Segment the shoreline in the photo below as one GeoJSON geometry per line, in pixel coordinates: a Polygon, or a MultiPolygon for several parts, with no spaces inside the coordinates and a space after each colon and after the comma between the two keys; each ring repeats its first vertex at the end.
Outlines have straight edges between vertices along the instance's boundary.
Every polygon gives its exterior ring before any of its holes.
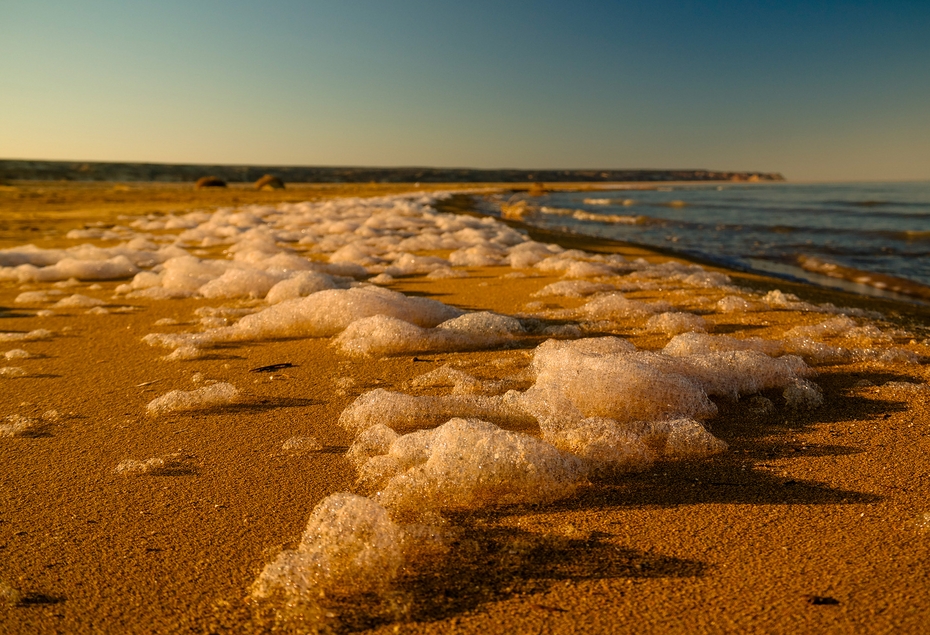
{"type": "MultiPolygon", "coordinates": [[[[619,242],[634,245],[660,253],[697,263],[734,271],[741,271],[843,291],[856,295],[861,295],[926,306],[930,300],[930,286],[913,280],[867,270],[856,269],[822,260],[818,257],[799,255],[795,264],[747,257],[746,263],[735,262],[731,256],[716,257],[703,253],[620,240],[619,242]]],[[[532,228],[539,227],[521,218],[507,218],[502,214],[486,214],[506,223],[512,223],[513,227],[532,228]]],[[[602,238],[593,233],[588,234],[557,229],[553,232],[602,238]]],[[[533,218],[536,214],[530,213],[526,218],[533,218]]]]}
{"type": "Polygon", "coordinates": [[[645,244],[590,235],[543,228],[524,221],[504,218],[479,211],[467,200],[474,198],[474,194],[453,194],[452,198],[437,205],[437,209],[455,213],[474,214],[481,217],[489,217],[527,233],[535,240],[557,243],[567,248],[574,248],[573,246],[599,252],[658,256],[688,262],[737,276],[746,275],[748,280],[766,281],[761,288],[773,289],[779,286],[791,286],[791,293],[815,293],[821,302],[845,303],[853,307],[862,302],[879,301],[888,303],[889,311],[897,313],[904,307],[909,307],[904,313],[930,318],[930,305],[916,297],[891,292],[883,293],[863,293],[860,285],[853,289],[848,286],[836,286],[839,280],[813,274],[806,278],[786,274],[781,276],[772,271],[739,267],[697,254],[645,244]],[[819,278],[825,284],[818,284],[819,278]],[[833,281],[834,285],[826,284],[833,281]]]}
{"type": "MultiPolygon", "coordinates": [[[[491,311],[520,319],[526,331],[499,345],[350,355],[338,346],[345,336],[269,336],[214,341],[199,358],[175,361],[140,340],[151,332],[225,334],[244,313],[266,310],[263,301],[202,296],[168,300],[113,294],[124,279],[63,285],[0,281],[1,332],[25,338],[3,342],[0,352],[21,347],[33,357],[0,360],[26,370],[24,377],[0,377],[0,419],[16,414],[41,423],[28,435],[0,437],[0,461],[5,467],[0,503],[0,632],[263,632],[275,625],[299,631],[322,625],[343,632],[621,632],[851,632],[919,629],[930,617],[927,527],[930,481],[923,472],[926,429],[927,336],[930,310],[711,266],[706,273],[725,273],[740,290],[723,288],[715,277],[684,281],[695,269],[650,268],[675,258],[614,241],[528,229],[539,239],[559,239],[564,248],[644,260],[650,265],[603,275],[613,261],[579,256],[568,265],[598,273],[571,279],[566,269],[467,264],[450,267],[466,276],[429,278],[425,272],[399,273],[381,285],[411,298],[432,298],[463,311],[491,311]],[[580,324],[586,337],[617,336],[644,352],[661,352],[673,336],[649,325],[662,301],[703,320],[710,335],[787,342],[791,333],[808,333],[810,351],[862,350],[862,357],[813,361],[824,404],[811,410],[789,408],[780,386],[735,398],[713,396],[717,414],[703,424],[730,449],[704,458],[660,460],[644,471],[593,476],[576,493],[556,502],[460,509],[446,518],[457,538],[448,551],[405,569],[386,603],[370,596],[341,607],[341,620],[316,622],[310,612],[284,624],[249,597],[250,586],[282,549],[295,547],[316,504],[338,490],[362,492],[346,453],[356,440],[350,429],[337,423],[351,404],[374,389],[437,399],[455,394],[449,379],[430,384],[423,375],[449,366],[467,394],[492,395],[508,386],[523,392],[533,383],[527,372],[537,347],[557,329],[580,324]],[[147,415],[145,405],[175,389],[189,391],[214,381],[234,384],[242,395],[235,403],[159,416],[147,415]],[[546,289],[583,289],[583,283],[613,285],[636,311],[610,317],[584,317],[593,296],[543,294],[546,289]],[[71,293],[101,299],[106,313],[75,303],[52,308],[71,293]],[[301,452],[285,448],[288,440],[312,436],[320,447],[301,452]],[[755,308],[722,312],[720,301],[737,295],[755,308]],[[60,291],[49,300],[15,301],[20,293],[60,291]],[[135,473],[117,470],[128,459],[154,466],[135,473]],[[827,302],[856,309],[849,316],[814,306],[827,302]],[[285,362],[293,366],[265,373],[255,370],[285,362]],[[852,340],[842,333],[852,321],[859,329],[852,340]],[[830,332],[820,327],[831,320],[846,327],[830,332]],[[53,335],[25,339],[39,328],[53,335]]],[[[67,229],[96,208],[106,221],[145,203],[97,201],[95,208],[50,209],[67,229]]],[[[42,246],[64,246],[62,235],[13,227],[6,237],[43,235],[42,246]]],[[[525,423],[507,429],[537,437],[540,427],[525,423]]],[[[450,258],[448,250],[422,251],[419,257],[450,258]]],[[[208,248],[202,258],[216,258],[229,243],[208,248]]]]}

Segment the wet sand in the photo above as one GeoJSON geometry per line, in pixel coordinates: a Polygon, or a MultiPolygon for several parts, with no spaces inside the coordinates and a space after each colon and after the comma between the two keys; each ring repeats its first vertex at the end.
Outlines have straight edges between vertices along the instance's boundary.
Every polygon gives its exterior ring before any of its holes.
{"type": "MultiPolygon", "coordinates": [[[[88,316],[83,308],[38,318],[35,305],[13,303],[23,286],[0,281],[0,332],[26,332],[43,327],[58,334],[46,341],[0,343],[0,352],[23,346],[36,357],[0,363],[25,368],[28,376],[0,378],[0,415],[50,416],[29,435],[0,439],[0,597],[0,633],[197,632],[265,632],[274,625],[267,613],[246,600],[249,586],[280,548],[299,539],[312,508],[329,493],[355,490],[355,470],[343,456],[352,438],[335,420],[358,395],[376,387],[407,391],[409,379],[448,363],[482,378],[499,378],[525,367],[537,338],[516,349],[362,359],[343,356],[324,338],[226,345],[204,359],[164,363],[161,351],[139,343],[158,319],[173,318],[190,327],[196,307],[224,304],[218,300],[114,301],[120,312],[88,316]],[[194,374],[238,385],[245,398],[235,405],[162,417],[147,417],[145,404],[170,390],[195,388],[194,374]],[[136,476],[115,473],[121,460],[172,456],[165,469],[136,476]],[[325,448],[297,455],[281,450],[286,438],[312,434],[325,448]],[[285,361],[295,366],[267,374],[250,370],[285,361]]],[[[551,505],[472,512],[456,520],[464,533],[453,556],[400,580],[398,608],[387,612],[360,602],[334,624],[344,630],[423,633],[542,632],[921,632],[930,621],[930,476],[926,469],[930,400],[881,385],[889,381],[930,381],[925,364],[858,363],[819,366],[815,380],[824,391],[825,405],[815,411],[752,415],[740,404],[716,398],[720,414],[707,422],[707,428],[730,445],[728,452],[706,459],[596,481],[572,498],[551,505]]],[[[110,222],[115,215],[274,200],[191,199],[187,191],[159,203],[103,201],[99,194],[77,194],[71,203],[2,208],[4,247],[43,238],[49,246],[73,223],[110,222]]],[[[555,276],[504,277],[510,267],[469,268],[470,277],[446,280],[400,277],[388,288],[440,300],[458,307],[516,314],[555,276]]],[[[777,288],[808,301],[874,309],[886,315],[882,328],[904,328],[915,336],[899,346],[925,356],[930,314],[925,308],[854,296],[732,272],[736,284],[764,291],[777,288]]],[[[775,337],[791,325],[820,323],[825,316],[783,309],[758,311],[735,318],[705,315],[714,334],[775,337]]],[[[668,256],[580,237],[537,234],[536,239],[662,261],[668,256]]],[[[669,338],[641,332],[633,319],[624,335],[640,348],[660,349],[669,338]]],[[[701,309],[700,296],[719,299],[719,289],[676,296],[676,305],[701,309]]],[[[101,290],[87,291],[88,283],[67,291],[109,297],[117,282],[100,282],[101,290]]],[[[638,300],[667,299],[669,292],[637,291],[625,295],[638,300]]],[[[580,299],[546,298],[549,308],[573,308],[580,299]]],[[[382,194],[387,190],[334,188],[331,194],[382,194]]]]}

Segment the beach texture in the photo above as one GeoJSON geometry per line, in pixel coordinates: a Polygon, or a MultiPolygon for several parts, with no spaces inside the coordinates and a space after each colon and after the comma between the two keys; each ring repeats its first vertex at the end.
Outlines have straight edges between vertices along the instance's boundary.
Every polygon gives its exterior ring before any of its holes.
{"type": "Polygon", "coordinates": [[[355,632],[921,632],[930,621],[930,478],[927,474],[930,312],[925,307],[860,297],[696,264],[624,244],[536,230],[472,215],[465,199],[397,186],[334,186],[267,192],[193,192],[169,186],[8,187],[0,218],[0,633],[355,632]]]}

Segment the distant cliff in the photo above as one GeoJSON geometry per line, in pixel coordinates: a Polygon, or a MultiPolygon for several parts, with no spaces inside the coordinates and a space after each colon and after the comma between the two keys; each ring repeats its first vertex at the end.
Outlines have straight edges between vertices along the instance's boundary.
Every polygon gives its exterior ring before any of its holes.
{"type": "Polygon", "coordinates": [[[426,183],[499,182],[586,182],[651,181],[783,181],[784,177],[777,173],[712,171],[708,170],[541,170],[404,167],[393,168],[377,167],[327,167],[218,165],[7,160],[0,160],[0,181],[24,180],[131,181],[192,182],[205,175],[211,175],[230,182],[252,182],[269,173],[278,176],[286,182],[329,183],[342,182],[422,182],[426,183]]]}

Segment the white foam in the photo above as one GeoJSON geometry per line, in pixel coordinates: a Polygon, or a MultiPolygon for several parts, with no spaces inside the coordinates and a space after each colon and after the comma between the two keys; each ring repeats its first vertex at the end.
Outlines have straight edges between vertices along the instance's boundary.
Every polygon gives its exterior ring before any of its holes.
{"type": "Polygon", "coordinates": [[[645,326],[646,330],[663,332],[668,335],[675,335],[688,332],[705,332],[707,327],[706,321],[701,317],[690,313],[678,312],[665,312],[649,318],[645,326]]]}
{"type": "Polygon", "coordinates": [[[530,503],[547,503],[571,495],[584,480],[584,469],[580,460],[560,452],[550,444],[528,435],[504,430],[492,424],[478,420],[453,419],[435,429],[416,433],[412,442],[403,436],[392,444],[392,456],[394,445],[407,443],[403,456],[413,465],[390,479],[376,498],[386,507],[399,514],[421,515],[425,512],[530,503]]]}
{"type": "Polygon", "coordinates": [[[16,359],[27,359],[33,357],[29,352],[23,349],[13,349],[5,352],[4,355],[5,359],[9,360],[16,359]]]}
{"type": "Polygon", "coordinates": [[[449,351],[493,347],[512,340],[518,335],[523,333],[523,326],[514,318],[486,312],[477,312],[468,314],[443,322],[433,329],[421,328],[402,320],[382,315],[377,315],[352,322],[334,341],[345,353],[357,355],[390,354],[432,351],[449,351]]]}
{"type": "Polygon", "coordinates": [[[48,291],[42,290],[40,291],[26,291],[19,294],[17,296],[14,300],[15,303],[22,304],[29,304],[44,303],[53,301],[57,295],[61,295],[60,291],[54,290],[48,291]]]}
{"type": "Polygon", "coordinates": [[[281,281],[281,276],[272,274],[252,268],[229,268],[222,275],[207,282],[198,289],[199,294],[207,298],[264,298],[269,291],[281,281]]]}
{"type": "Polygon", "coordinates": [[[533,241],[527,241],[511,247],[508,251],[508,259],[510,266],[516,269],[522,269],[531,267],[555,254],[560,253],[565,250],[557,245],[549,245],[533,241]]]}
{"type": "Polygon", "coordinates": [[[175,412],[189,411],[217,406],[236,402],[239,397],[239,391],[232,385],[228,383],[217,383],[192,391],[184,391],[178,390],[172,391],[153,400],[146,407],[148,414],[154,416],[175,412]]]}
{"type": "Polygon", "coordinates": [[[382,424],[374,424],[361,431],[349,449],[346,456],[351,461],[358,467],[363,466],[372,456],[385,455],[389,451],[391,444],[400,436],[395,431],[382,424]]]}
{"type": "Polygon", "coordinates": [[[274,561],[266,566],[250,589],[250,595],[257,599],[281,597],[287,602],[318,601],[323,596],[378,592],[388,586],[396,577],[404,561],[402,528],[392,520],[385,509],[371,499],[346,493],[337,493],[326,498],[313,510],[297,549],[282,551],[274,561]]]}
{"type": "Polygon", "coordinates": [[[26,333],[10,332],[0,332],[0,342],[25,341],[40,341],[50,339],[54,334],[53,332],[46,329],[36,329],[26,333]]]}
{"type": "Polygon", "coordinates": [[[293,436],[284,441],[281,448],[286,452],[297,454],[319,451],[325,448],[316,437],[306,435],[301,436],[293,436]]]}
{"type": "MultiPolygon", "coordinates": [[[[751,394],[765,389],[783,387],[810,372],[802,360],[793,356],[773,358],[757,350],[720,350],[691,354],[680,342],[673,345],[680,356],[633,351],[630,345],[618,339],[594,338],[572,342],[546,342],[535,350],[531,370],[536,376],[536,383],[519,398],[519,404],[537,417],[544,431],[577,427],[582,420],[593,417],[612,419],[619,422],[646,421],[680,418],[704,419],[716,414],[716,408],[706,395],[730,395],[751,394]]],[[[724,347],[734,347],[725,340],[709,340],[724,347]]],[[[711,347],[703,337],[702,350],[711,347]]]]}
{"type": "Polygon", "coordinates": [[[4,580],[0,580],[0,604],[4,604],[8,606],[14,606],[20,603],[23,599],[22,593],[8,582],[4,580]]]}
{"type": "Polygon", "coordinates": [[[718,301],[716,306],[719,311],[725,313],[742,313],[752,311],[755,309],[755,305],[742,297],[730,295],[731,296],[726,296],[718,301]]]}
{"type": "Polygon", "coordinates": [[[821,391],[818,386],[809,381],[801,379],[796,379],[785,389],[783,395],[787,405],[790,408],[801,410],[810,410],[815,409],[823,404],[823,396],[821,391]]]}
{"type": "Polygon", "coordinates": [[[614,286],[609,284],[592,282],[585,280],[566,280],[549,284],[531,295],[534,297],[555,296],[579,298],[600,293],[605,293],[616,290],[614,286]]]}
{"type": "Polygon", "coordinates": [[[641,470],[651,465],[653,459],[645,442],[637,431],[625,428],[612,419],[598,418],[590,418],[584,420],[574,427],[547,432],[543,437],[559,450],[576,456],[584,461],[589,471],[598,474],[641,470]]]}
{"type": "Polygon", "coordinates": [[[537,381],[520,399],[521,406],[538,418],[541,428],[554,430],[576,426],[584,419],[593,417],[614,419],[621,422],[664,419],[679,416],[705,418],[716,414],[716,408],[702,388],[687,378],[651,363],[654,358],[628,353],[594,353],[563,345],[560,349],[537,350],[533,363],[537,381]]]}
{"type": "Polygon", "coordinates": [[[145,460],[125,459],[120,462],[114,469],[115,473],[123,475],[135,475],[150,474],[158,472],[166,467],[166,462],[164,458],[154,457],[145,460]]]}
{"type": "Polygon", "coordinates": [[[647,426],[646,436],[654,452],[659,453],[666,458],[677,459],[688,459],[701,458],[725,451],[728,447],[726,443],[710,434],[700,422],[686,418],[667,421],[655,422],[647,426]],[[662,448],[657,452],[656,447],[662,448]]]}
{"type": "Polygon", "coordinates": [[[183,361],[203,358],[207,353],[203,350],[192,345],[181,345],[170,353],[162,358],[167,361],[183,361]]]}
{"type": "Polygon", "coordinates": [[[427,279],[436,280],[448,279],[465,278],[469,276],[468,272],[458,269],[453,269],[450,267],[438,267],[430,272],[426,277],[427,279]]]}
{"type": "Polygon", "coordinates": [[[609,320],[623,318],[632,318],[643,317],[670,310],[671,307],[664,301],[649,303],[629,299],[618,292],[594,297],[579,309],[579,313],[588,319],[595,320],[609,320]]]}
{"type": "Polygon", "coordinates": [[[516,396],[509,393],[502,396],[457,395],[437,396],[413,396],[377,388],[360,396],[343,411],[339,419],[339,424],[346,429],[357,433],[379,424],[395,430],[410,430],[433,427],[454,417],[478,418],[506,424],[522,426],[533,424],[533,420],[516,401],[516,396]]]}
{"type": "Polygon", "coordinates": [[[19,367],[15,367],[8,366],[4,367],[0,367],[0,377],[9,378],[17,378],[26,376],[28,374],[25,369],[19,367]]]}
{"type": "Polygon", "coordinates": [[[26,436],[37,428],[40,422],[34,419],[15,414],[6,416],[3,420],[0,420],[0,437],[9,437],[26,436]]]}
{"type": "Polygon", "coordinates": [[[739,339],[723,335],[713,335],[692,332],[677,335],[671,339],[662,351],[664,354],[678,357],[728,351],[753,350],[772,356],[780,354],[784,348],[781,342],[754,337],[739,339]]]}
{"type": "Polygon", "coordinates": [[[83,308],[98,307],[105,304],[105,301],[80,294],[74,294],[58,301],[51,306],[56,309],[67,308],[83,308]]]}
{"type": "Polygon", "coordinates": [[[311,271],[302,271],[274,285],[268,292],[265,299],[269,304],[276,304],[286,300],[304,297],[323,290],[339,288],[344,288],[348,285],[341,281],[337,282],[333,277],[324,273],[311,271]]]}
{"type": "Polygon", "coordinates": [[[803,326],[798,326],[794,327],[785,333],[784,337],[789,339],[794,338],[803,338],[822,339],[841,335],[852,329],[857,327],[856,322],[845,316],[838,316],[815,325],[803,326]]]}

